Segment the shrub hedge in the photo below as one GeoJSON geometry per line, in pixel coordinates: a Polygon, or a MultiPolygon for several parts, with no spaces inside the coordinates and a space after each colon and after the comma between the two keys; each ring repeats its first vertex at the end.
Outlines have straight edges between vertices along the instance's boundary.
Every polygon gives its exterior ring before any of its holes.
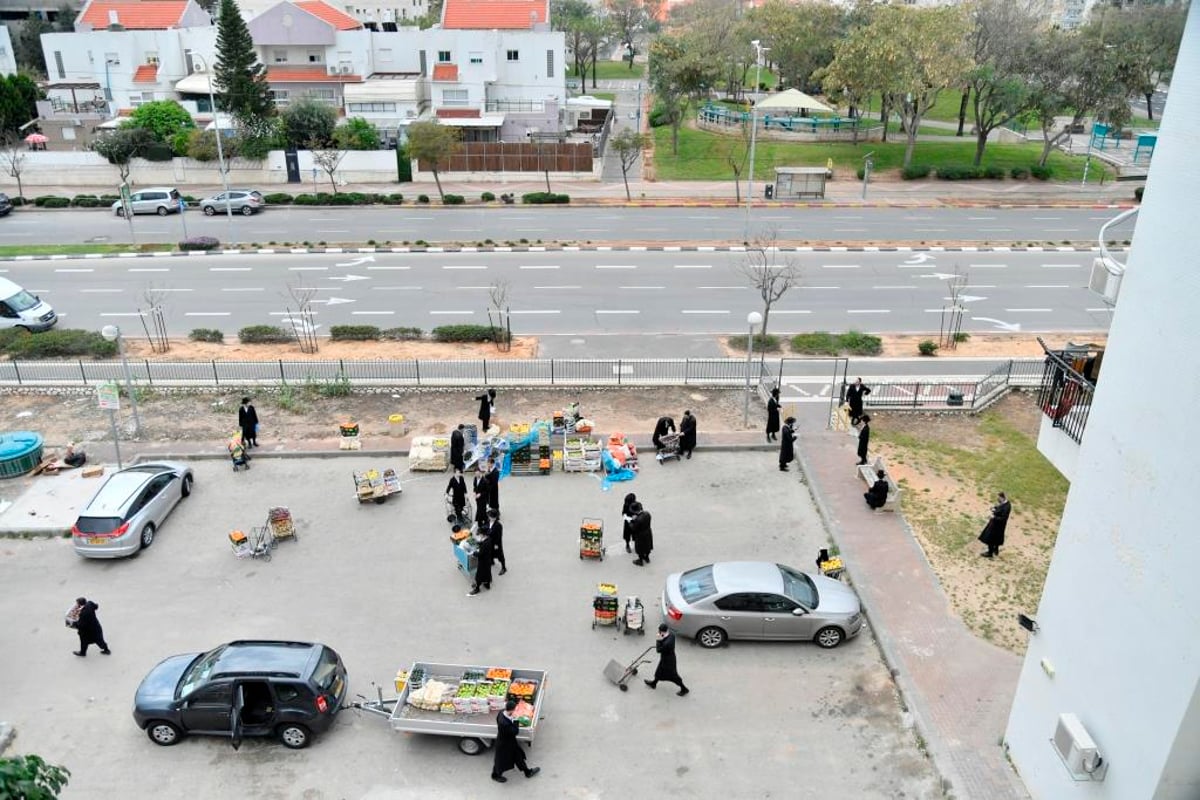
{"type": "Polygon", "coordinates": [[[419,204],[428,204],[430,201],[429,195],[421,193],[417,197],[416,202],[419,204]]]}
{"type": "Polygon", "coordinates": [[[929,165],[919,164],[913,164],[901,169],[901,175],[902,179],[907,180],[911,180],[922,179],[928,177],[933,168],[929,165]]]}
{"type": "Polygon", "coordinates": [[[287,343],[293,341],[294,337],[292,333],[280,327],[271,325],[253,325],[244,327],[238,331],[239,341],[244,344],[272,344],[287,343]]]}
{"type": "Polygon", "coordinates": [[[415,327],[396,327],[382,330],[380,333],[380,338],[392,341],[417,340],[423,338],[423,332],[421,328],[415,327]]]}
{"type": "Polygon", "coordinates": [[[465,203],[465,199],[464,196],[456,194],[446,194],[443,198],[443,205],[460,205],[465,203]]]}
{"type": "Polygon", "coordinates": [[[279,192],[266,194],[264,197],[265,202],[270,205],[290,205],[293,201],[293,195],[286,193],[279,192]]]}
{"type": "Polygon", "coordinates": [[[219,247],[220,243],[218,239],[210,236],[193,236],[178,243],[180,251],[210,251],[219,247]]]}
{"type": "MultiPolygon", "coordinates": [[[[754,352],[758,353],[767,352],[778,352],[780,348],[780,341],[778,336],[771,334],[754,334],[754,352]]],[[[729,347],[735,350],[744,352],[747,348],[748,335],[734,335],[726,338],[726,342],[729,347]]]]}
{"type": "Polygon", "coordinates": [[[522,203],[527,204],[568,204],[570,201],[569,195],[550,192],[530,192],[522,195],[522,203]]]}
{"type": "Polygon", "coordinates": [[[1017,166],[1018,167],[1012,167],[1010,171],[1010,176],[1014,179],[1024,180],[1030,178],[1030,168],[1017,166]]]}
{"type": "Polygon", "coordinates": [[[492,202],[496,200],[495,194],[489,191],[486,191],[481,194],[481,202],[492,202]]]}
{"type": "Polygon", "coordinates": [[[1030,173],[1033,178],[1044,181],[1050,179],[1053,174],[1052,168],[1048,166],[1036,165],[1030,166],[1030,173]]]}
{"type": "Polygon", "coordinates": [[[381,339],[381,330],[375,325],[335,325],[330,327],[330,337],[332,341],[375,341],[381,339]]]}
{"type": "Polygon", "coordinates": [[[192,330],[189,334],[189,340],[198,342],[223,343],[224,339],[223,332],[216,329],[198,328],[192,330]]]}
{"type": "Polygon", "coordinates": [[[13,359],[30,359],[76,357],[111,358],[117,354],[117,344],[104,339],[100,333],[95,331],[71,329],[54,329],[33,335],[18,329],[8,329],[0,340],[0,347],[13,359]]]}
{"type": "Polygon", "coordinates": [[[792,352],[814,355],[835,355],[846,354],[868,356],[876,356],[882,352],[882,341],[879,337],[855,331],[851,331],[843,334],[835,334],[827,332],[817,332],[806,334],[798,334],[791,339],[792,352]]]}
{"type": "Polygon", "coordinates": [[[882,352],[882,341],[880,337],[862,333],[857,331],[850,331],[838,337],[840,348],[851,355],[872,356],[879,356],[882,352]]]}
{"type": "Polygon", "coordinates": [[[485,325],[460,324],[440,326],[432,330],[433,339],[438,342],[479,342],[502,341],[507,334],[504,330],[485,325]]]}
{"type": "Polygon", "coordinates": [[[64,208],[69,207],[71,202],[70,199],[63,197],[47,197],[42,204],[42,208],[64,208]]]}
{"type": "Polygon", "coordinates": [[[102,205],[101,199],[94,195],[77,195],[70,200],[70,205],[74,207],[82,207],[86,208],[95,207],[102,205]]]}
{"type": "Polygon", "coordinates": [[[937,343],[931,340],[927,339],[918,343],[918,351],[921,356],[934,356],[939,348],[937,343]]]}

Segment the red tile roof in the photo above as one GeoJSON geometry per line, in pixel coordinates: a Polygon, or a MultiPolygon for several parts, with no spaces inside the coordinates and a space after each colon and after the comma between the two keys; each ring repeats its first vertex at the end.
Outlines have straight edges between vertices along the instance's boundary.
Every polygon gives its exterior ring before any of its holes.
{"type": "Polygon", "coordinates": [[[460,119],[473,118],[480,118],[481,116],[479,109],[466,109],[444,108],[438,108],[435,113],[438,118],[443,118],[447,119],[456,118],[460,119]]]}
{"type": "Polygon", "coordinates": [[[432,80],[436,82],[458,82],[458,69],[456,64],[440,63],[434,65],[432,80]]]}
{"type": "Polygon", "coordinates": [[[133,79],[133,83],[157,83],[157,78],[158,64],[146,64],[138,66],[134,74],[133,79]]]}
{"type": "Polygon", "coordinates": [[[267,83],[318,83],[333,82],[337,83],[362,82],[362,77],[357,75],[343,74],[329,75],[325,67],[268,67],[267,72],[267,83]]]}
{"type": "Polygon", "coordinates": [[[337,30],[353,30],[363,28],[362,24],[352,17],[320,0],[305,0],[294,4],[303,10],[334,26],[337,30]]]}
{"type": "Polygon", "coordinates": [[[530,30],[534,23],[544,23],[548,21],[549,9],[549,0],[444,0],[442,26],[446,29],[497,29],[530,30]]]}
{"type": "Polygon", "coordinates": [[[167,29],[178,26],[188,4],[185,0],[145,0],[126,2],[119,2],[111,0],[92,0],[85,8],[76,21],[87,24],[97,30],[107,29],[110,24],[110,11],[116,11],[118,25],[128,30],[167,29]]]}

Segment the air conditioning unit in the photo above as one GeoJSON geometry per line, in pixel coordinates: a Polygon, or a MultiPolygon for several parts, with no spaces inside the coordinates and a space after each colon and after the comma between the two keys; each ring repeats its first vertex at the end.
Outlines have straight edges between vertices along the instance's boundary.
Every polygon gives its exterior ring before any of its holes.
{"type": "Polygon", "coordinates": [[[341,74],[350,74],[352,71],[352,65],[341,65],[340,70],[341,74]]]}
{"type": "Polygon", "coordinates": [[[1059,716],[1057,727],[1051,743],[1073,779],[1081,781],[1102,781],[1106,774],[1108,765],[1090,735],[1076,715],[1072,713],[1064,713],[1059,716]]]}
{"type": "Polygon", "coordinates": [[[1094,258],[1089,281],[1089,288],[1104,299],[1108,304],[1116,304],[1124,272],[1114,273],[1113,266],[1106,263],[1105,258],[1094,258]]]}
{"type": "Polygon", "coordinates": [[[338,70],[337,66],[331,65],[327,68],[328,75],[338,75],[338,70]]]}

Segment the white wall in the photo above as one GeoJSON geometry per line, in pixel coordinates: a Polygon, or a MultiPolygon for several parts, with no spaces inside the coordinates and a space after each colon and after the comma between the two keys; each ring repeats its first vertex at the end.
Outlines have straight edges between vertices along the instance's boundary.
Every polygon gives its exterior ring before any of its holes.
{"type": "Polygon", "coordinates": [[[1035,800],[1192,800],[1200,796],[1200,579],[1200,539],[1196,525],[1195,453],[1200,452],[1200,427],[1191,422],[1191,410],[1165,402],[1160,386],[1169,386],[1171,398],[1192,398],[1200,391],[1200,329],[1195,320],[1200,301],[1200,276],[1194,256],[1198,243],[1196,189],[1200,181],[1200,4],[1193,3],[1170,92],[1104,360],[1037,617],[1041,632],[1032,636],[1006,733],[1012,759],[1035,800]],[[1077,713],[1110,765],[1105,782],[1072,781],[1049,742],[1060,712],[1077,713]],[[1043,658],[1054,667],[1053,678],[1040,667],[1043,658]]]}
{"type": "Polygon", "coordinates": [[[17,68],[13,47],[7,26],[0,25],[0,74],[7,75],[16,74],[17,68]]]}

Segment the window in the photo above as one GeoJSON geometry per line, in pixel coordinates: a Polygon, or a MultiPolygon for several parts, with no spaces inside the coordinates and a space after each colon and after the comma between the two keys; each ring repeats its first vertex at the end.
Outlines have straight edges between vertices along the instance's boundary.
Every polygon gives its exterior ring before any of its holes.
{"type": "Polygon", "coordinates": [[[136,108],[145,103],[154,102],[154,92],[146,92],[144,93],[131,93],[129,96],[131,108],[136,108]]]}
{"type": "Polygon", "coordinates": [[[679,581],[680,591],[684,602],[692,603],[716,593],[716,589],[712,566],[710,565],[685,572],[681,575],[679,581]]]}
{"type": "Polygon", "coordinates": [[[352,51],[338,51],[337,56],[338,62],[344,64],[348,64],[352,63],[352,51]]]}
{"type": "Polygon", "coordinates": [[[721,598],[714,602],[715,606],[724,611],[735,611],[744,612],[759,611],[760,609],[754,595],[750,593],[736,593],[721,598]]]}
{"type": "Polygon", "coordinates": [[[56,68],[58,75],[58,79],[61,80],[65,79],[65,73],[62,55],[61,51],[54,51],[54,59],[56,68]]]}
{"type": "Polygon", "coordinates": [[[780,567],[784,585],[784,592],[788,597],[807,608],[814,609],[818,607],[819,600],[816,587],[806,575],[786,567],[780,567]]]}
{"type": "Polygon", "coordinates": [[[113,52],[106,52],[105,55],[105,60],[106,64],[111,65],[120,65],[120,58],[119,53],[113,52]]]}
{"type": "Polygon", "coordinates": [[[510,49],[511,50],[507,50],[506,57],[507,62],[515,62],[519,61],[519,51],[510,49]]]}
{"type": "Polygon", "coordinates": [[[300,701],[311,699],[312,695],[311,691],[303,684],[287,682],[273,683],[275,691],[276,698],[281,705],[288,704],[294,704],[300,701]]]}
{"type": "Polygon", "coordinates": [[[198,704],[222,706],[230,706],[232,702],[232,684],[227,682],[219,682],[202,687],[187,699],[193,704],[198,704]]]}
{"type": "Polygon", "coordinates": [[[428,74],[427,65],[427,58],[426,51],[420,49],[419,54],[419,72],[421,76],[425,76],[428,74]]]}
{"type": "Polygon", "coordinates": [[[469,53],[469,63],[474,64],[483,64],[483,56],[482,52],[475,51],[469,53]]]}
{"type": "Polygon", "coordinates": [[[337,93],[334,89],[316,89],[306,92],[311,98],[319,102],[329,105],[337,105],[338,100],[337,93]]]}
{"type": "Polygon", "coordinates": [[[276,107],[281,108],[286,107],[289,103],[289,92],[286,90],[274,90],[270,93],[276,107]]]}
{"type": "Polygon", "coordinates": [[[761,610],[768,613],[789,614],[797,607],[795,603],[784,597],[774,594],[763,594],[758,596],[761,602],[761,610]]]}
{"type": "Polygon", "coordinates": [[[554,61],[554,50],[546,50],[546,78],[555,78],[554,61]]]}
{"type": "Polygon", "coordinates": [[[383,48],[378,51],[378,61],[385,63],[389,63],[393,61],[392,50],[389,48],[383,48]]]}
{"type": "Polygon", "coordinates": [[[442,91],[442,104],[445,106],[465,106],[469,104],[468,90],[464,89],[446,89],[442,91]]]}
{"type": "Polygon", "coordinates": [[[451,51],[447,50],[439,50],[437,58],[439,63],[451,63],[451,51]]]}
{"type": "Polygon", "coordinates": [[[284,64],[288,63],[288,52],[284,49],[274,49],[272,52],[272,57],[273,63],[280,64],[284,64]]]}
{"type": "Polygon", "coordinates": [[[150,64],[155,65],[159,64],[159,54],[155,51],[146,51],[144,58],[144,64],[150,64]]]}
{"type": "Polygon", "coordinates": [[[307,57],[308,63],[315,64],[320,64],[324,62],[324,53],[319,50],[309,50],[307,53],[307,57]]]}
{"type": "Polygon", "coordinates": [[[367,103],[349,103],[347,107],[350,113],[373,113],[395,112],[397,107],[395,102],[369,102],[367,103]]]}

